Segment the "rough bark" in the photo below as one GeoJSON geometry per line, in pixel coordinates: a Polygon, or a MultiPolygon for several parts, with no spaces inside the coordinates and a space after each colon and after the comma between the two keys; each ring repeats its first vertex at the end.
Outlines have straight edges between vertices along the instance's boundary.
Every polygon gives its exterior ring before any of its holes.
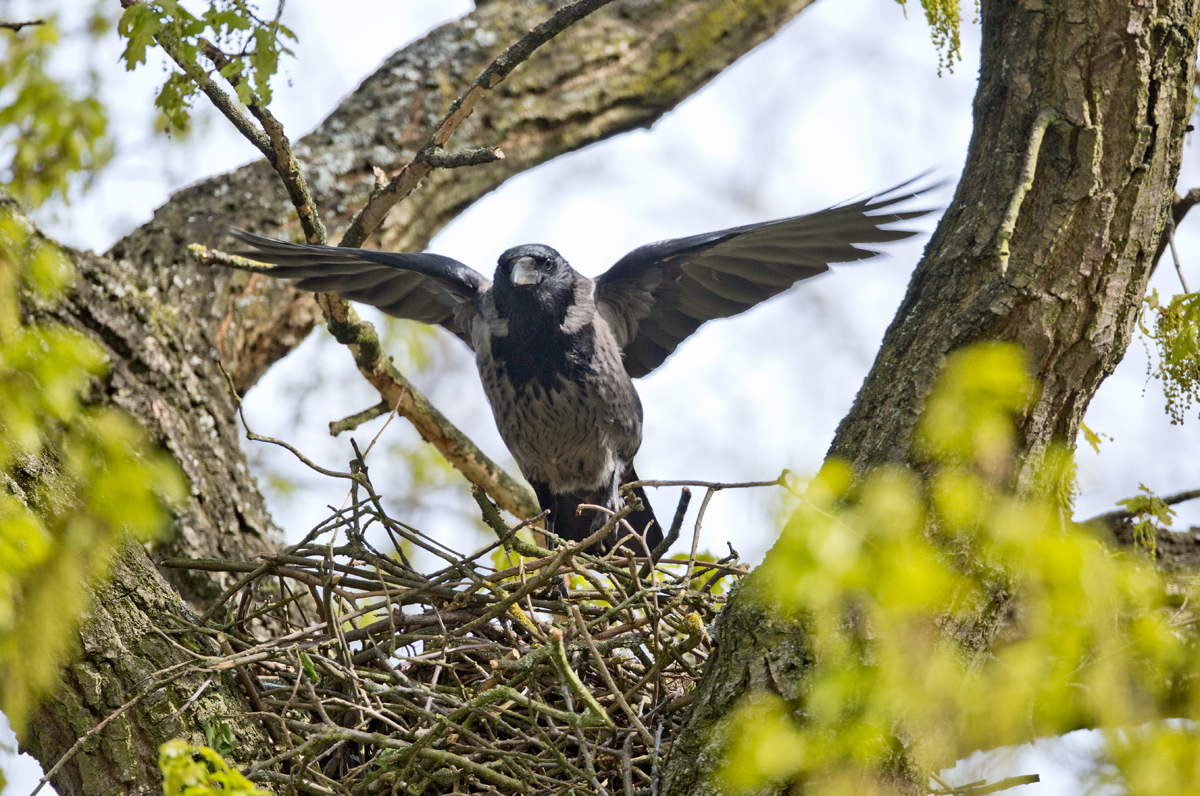
{"type": "MultiPolygon", "coordinates": [[[[1194,0],[1131,4],[1120,0],[1060,2],[985,0],[980,7],[983,30],[981,78],[974,106],[975,129],[958,191],[930,243],[853,408],[841,424],[829,452],[861,470],[885,462],[910,463],[911,436],[926,397],[948,352],[984,339],[1014,341],[1024,346],[1042,389],[1018,429],[1023,460],[1013,486],[1030,489],[1040,452],[1053,442],[1072,446],[1084,411],[1102,380],[1114,370],[1130,340],[1167,213],[1171,209],[1189,111],[1200,9],[1194,0]]],[[[803,672],[804,627],[798,624],[767,620],[766,608],[747,599],[744,587],[719,618],[720,648],[700,685],[689,722],[675,744],[664,793],[705,793],[719,739],[713,730],[740,698],[757,688],[792,697],[803,672]]]]}
{"type": "MultiPolygon", "coordinates": [[[[54,316],[102,342],[110,359],[110,374],[94,397],[130,411],[178,459],[191,484],[192,498],[177,518],[175,538],[160,551],[190,557],[250,558],[276,546],[276,533],[238,444],[233,402],[217,363],[224,362],[241,393],[305,337],[317,318],[312,298],[260,277],[196,266],[185,254],[193,241],[221,249],[226,225],[285,236],[297,225],[283,188],[266,163],[259,162],[181,190],[144,225],[116,244],[105,256],[76,252],[79,281],[54,316]]],[[[478,108],[452,141],[453,147],[500,146],[508,158],[491,166],[436,173],[388,219],[377,245],[418,250],[456,214],[509,177],[546,160],[634,127],[648,126],[809,4],[812,0],[672,0],[655,4],[626,0],[579,24],[538,53],[478,108]]],[[[548,13],[550,4],[497,0],[394,54],[296,148],[328,228],[341,229],[371,187],[373,166],[394,173],[423,141],[446,107],[493,56],[548,13]]],[[[91,619],[81,632],[85,654],[71,669],[59,694],[36,717],[28,748],[48,770],[90,728],[127,702],[151,673],[178,662],[177,653],[149,628],[185,614],[180,598],[201,606],[226,584],[222,579],[171,577],[175,591],[153,571],[141,548],[128,549],[110,586],[97,592],[91,619]]],[[[157,789],[156,746],[168,737],[197,734],[212,715],[246,709],[217,682],[176,722],[164,722],[203,681],[196,674],[142,699],[140,705],[87,740],[51,781],[62,796],[95,792],[150,791],[157,789]]],[[[238,746],[253,758],[266,750],[261,728],[250,718],[229,718],[238,746]]]]}
{"type": "MultiPolygon", "coordinates": [[[[219,729],[227,714],[245,713],[251,708],[229,671],[217,672],[188,709],[180,711],[211,677],[208,672],[196,670],[194,657],[181,647],[205,655],[220,655],[210,640],[190,633],[167,637],[156,630],[181,628],[192,617],[140,547],[131,543],[117,553],[109,581],[97,591],[94,606],[80,630],[80,657],[64,670],[64,683],[34,719],[22,746],[48,769],[82,737],[82,745],[51,780],[59,794],[162,794],[161,778],[157,766],[158,747],[169,739],[182,738],[193,744],[206,743],[206,728],[219,729]],[[125,704],[138,699],[130,708],[91,736],[87,734],[125,704]],[[181,676],[161,686],[158,672],[174,667],[181,676]]],[[[262,725],[252,720],[230,721],[235,726],[233,760],[242,765],[271,756],[272,744],[262,725]]]]}

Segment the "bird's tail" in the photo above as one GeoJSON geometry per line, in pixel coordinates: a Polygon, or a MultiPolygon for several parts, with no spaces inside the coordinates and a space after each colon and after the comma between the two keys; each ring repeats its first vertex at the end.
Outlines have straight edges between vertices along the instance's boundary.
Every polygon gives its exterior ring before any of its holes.
{"type": "MultiPolygon", "coordinates": [[[[640,533],[645,531],[646,537],[646,546],[652,552],[664,540],[664,532],[655,515],[644,489],[640,486],[634,488],[633,493],[641,501],[643,508],[630,514],[627,519],[632,527],[640,533]]],[[[624,480],[625,483],[634,482],[640,480],[634,469],[631,465],[624,480]]],[[[645,555],[644,551],[639,550],[638,555],[645,555]]]]}
{"type": "MultiPolygon", "coordinates": [[[[539,492],[539,502],[551,505],[550,523],[555,534],[571,541],[582,541],[596,531],[607,519],[607,515],[591,510],[578,511],[581,504],[606,505],[609,501],[607,490],[602,489],[592,493],[581,493],[552,495],[547,488],[539,492]]],[[[647,549],[652,552],[663,539],[663,531],[656,519],[645,492],[640,486],[633,491],[644,507],[626,516],[626,521],[639,534],[645,533],[645,547],[638,539],[626,538],[623,546],[632,551],[635,556],[643,557],[647,555],[647,549]]],[[[597,544],[601,554],[611,551],[621,537],[628,537],[628,532],[619,528],[597,544]]],[[[621,483],[639,480],[631,466],[621,483]]]]}

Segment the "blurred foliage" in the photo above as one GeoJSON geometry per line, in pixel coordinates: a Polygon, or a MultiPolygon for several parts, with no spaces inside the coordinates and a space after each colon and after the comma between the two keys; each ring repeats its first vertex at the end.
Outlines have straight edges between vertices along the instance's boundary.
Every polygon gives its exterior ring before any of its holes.
{"type": "Polygon", "coordinates": [[[1087,528],[1073,524],[1058,482],[1070,468],[1046,467],[1035,494],[1016,496],[1005,489],[1015,456],[1013,419],[1035,391],[1019,349],[986,344],[952,354],[929,400],[915,437],[923,475],[895,465],[856,475],[846,463],[829,459],[809,485],[802,504],[785,527],[780,542],[744,584],[749,594],[783,615],[804,620],[809,660],[794,703],[773,694],[755,694],[740,705],[719,736],[728,740],[720,781],[729,792],[748,792],[787,781],[824,794],[886,792],[899,774],[918,778],[969,754],[1086,727],[1106,727],[1111,759],[1125,789],[1144,796],[1200,792],[1196,733],[1164,718],[1200,719],[1200,693],[1192,687],[1199,668],[1187,599],[1141,555],[1112,551],[1087,528]]]}
{"type": "Polygon", "coordinates": [[[26,315],[55,301],[74,276],[69,262],[56,247],[41,238],[9,207],[0,206],[0,481],[0,701],[0,705],[19,734],[37,698],[55,685],[60,664],[71,648],[76,619],[86,605],[88,585],[104,574],[112,551],[127,534],[145,541],[164,531],[170,520],[169,505],[186,497],[185,482],[170,457],[156,449],[136,424],[115,408],[89,405],[88,396],[106,366],[103,350],[88,337],[57,324],[31,321],[26,315]]]}
{"type": "MultiPolygon", "coordinates": [[[[112,147],[108,135],[107,113],[98,98],[95,78],[83,97],[78,96],[78,88],[52,76],[46,67],[61,39],[57,20],[53,15],[42,24],[25,27],[18,31],[0,30],[0,164],[0,184],[27,207],[36,207],[52,197],[66,198],[73,176],[82,175],[89,180],[111,159],[112,147]]],[[[103,32],[103,17],[97,13],[89,22],[88,32],[97,35],[103,32]]]]}
{"type": "Polygon", "coordinates": [[[237,0],[210,0],[202,12],[194,15],[175,0],[148,0],[129,6],[120,19],[118,30],[128,43],[122,57],[129,71],[146,62],[147,52],[164,40],[169,41],[184,66],[185,72],[172,71],[159,91],[155,104],[175,129],[186,130],[198,86],[186,72],[192,68],[200,69],[201,58],[231,86],[243,104],[250,104],[253,93],[264,105],[270,103],[272,96],[270,80],[278,70],[280,56],[293,54],[284,42],[296,42],[295,34],[278,20],[284,4],[279,1],[273,18],[259,17],[258,4],[237,0]],[[206,44],[216,47],[227,61],[219,67],[205,53],[206,44]]]}
{"type": "Polygon", "coordinates": [[[258,788],[235,769],[231,768],[217,752],[207,747],[190,745],[180,740],[171,740],[160,747],[159,767],[163,775],[163,796],[269,796],[268,792],[258,788]]]}
{"type": "Polygon", "coordinates": [[[1100,454],[1100,446],[1104,438],[1113,441],[1111,436],[1102,432],[1095,432],[1084,423],[1080,423],[1080,431],[1084,436],[1086,442],[1096,454],[1100,454]]]}
{"type": "Polygon", "coordinates": [[[1147,365],[1147,375],[1161,381],[1166,400],[1166,411],[1173,424],[1182,424],[1186,413],[1190,411],[1194,402],[1200,402],[1200,292],[1176,295],[1164,307],[1155,289],[1145,298],[1139,321],[1140,330],[1155,346],[1158,363],[1147,365]]]}
{"type": "MultiPolygon", "coordinates": [[[[959,0],[921,0],[921,4],[931,31],[931,39],[938,53],[938,75],[942,75],[944,69],[952,72],[955,62],[961,62],[961,8],[959,0]]],[[[907,10],[907,0],[895,0],[903,7],[907,10]]],[[[978,9],[978,0],[975,1],[978,9]]]]}

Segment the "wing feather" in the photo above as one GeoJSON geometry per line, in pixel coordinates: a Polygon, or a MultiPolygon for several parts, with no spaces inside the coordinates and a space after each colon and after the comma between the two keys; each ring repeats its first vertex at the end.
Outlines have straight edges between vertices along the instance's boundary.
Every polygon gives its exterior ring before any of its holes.
{"type": "Polygon", "coordinates": [[[911,190],[912,180],[877,195],[805,215],[650,244],[632,251],[596,280],[596,297],[599,310],[623,347],[626,369],[632,377],[644,376],[662,363],[682,341],[706,321],[736,315],[790,288],[794,283],[827,272],[831,263],[847,263],[871,258],[880,253],[870,246],[913,237],[914,231],[883,226],[926,216],[930,210],[892,210],[893,206],[916,197],[937,186],[911,190]]]}
{"type": "Polygon", "coordinates": [[[476,301],[489,289],[490,281],[463,263],[448,257],[429,253],[397,253],[372,250],[295,244],[238,230],[230,230],[234,238],[253,248],[237,253],[255,262],[244,269],[292,281],[301,289],[317,292],[337,292],[350,300],[377,307],[388,315],[443,326],[472,346],[470,330],[464,326],[478,312],[476,301]]]}

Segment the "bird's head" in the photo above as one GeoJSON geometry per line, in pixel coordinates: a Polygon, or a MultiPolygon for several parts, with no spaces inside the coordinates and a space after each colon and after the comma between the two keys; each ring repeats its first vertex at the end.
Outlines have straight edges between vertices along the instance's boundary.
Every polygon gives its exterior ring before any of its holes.
{"type": "Polygon", "coordinates": [[[497,283],[503,282],[515,289],[536,289],[541,285],[557,281],[570,282],[573,271],[562,256],[555,250],[547,246],[538,244],[528,244],[507,249],[499,258],[495,279],[497,283]]]}
{"type": "Polygon", "coordinates": [[[580,276],[557,251],[547,246],[538,244],[528,244],[509,249],[500,256],[494,279],[494,288],[499,304],[508,306],[536,304],[542,311],[555,315],[561,315],[574,301],[575,286],[580,276]]]}

